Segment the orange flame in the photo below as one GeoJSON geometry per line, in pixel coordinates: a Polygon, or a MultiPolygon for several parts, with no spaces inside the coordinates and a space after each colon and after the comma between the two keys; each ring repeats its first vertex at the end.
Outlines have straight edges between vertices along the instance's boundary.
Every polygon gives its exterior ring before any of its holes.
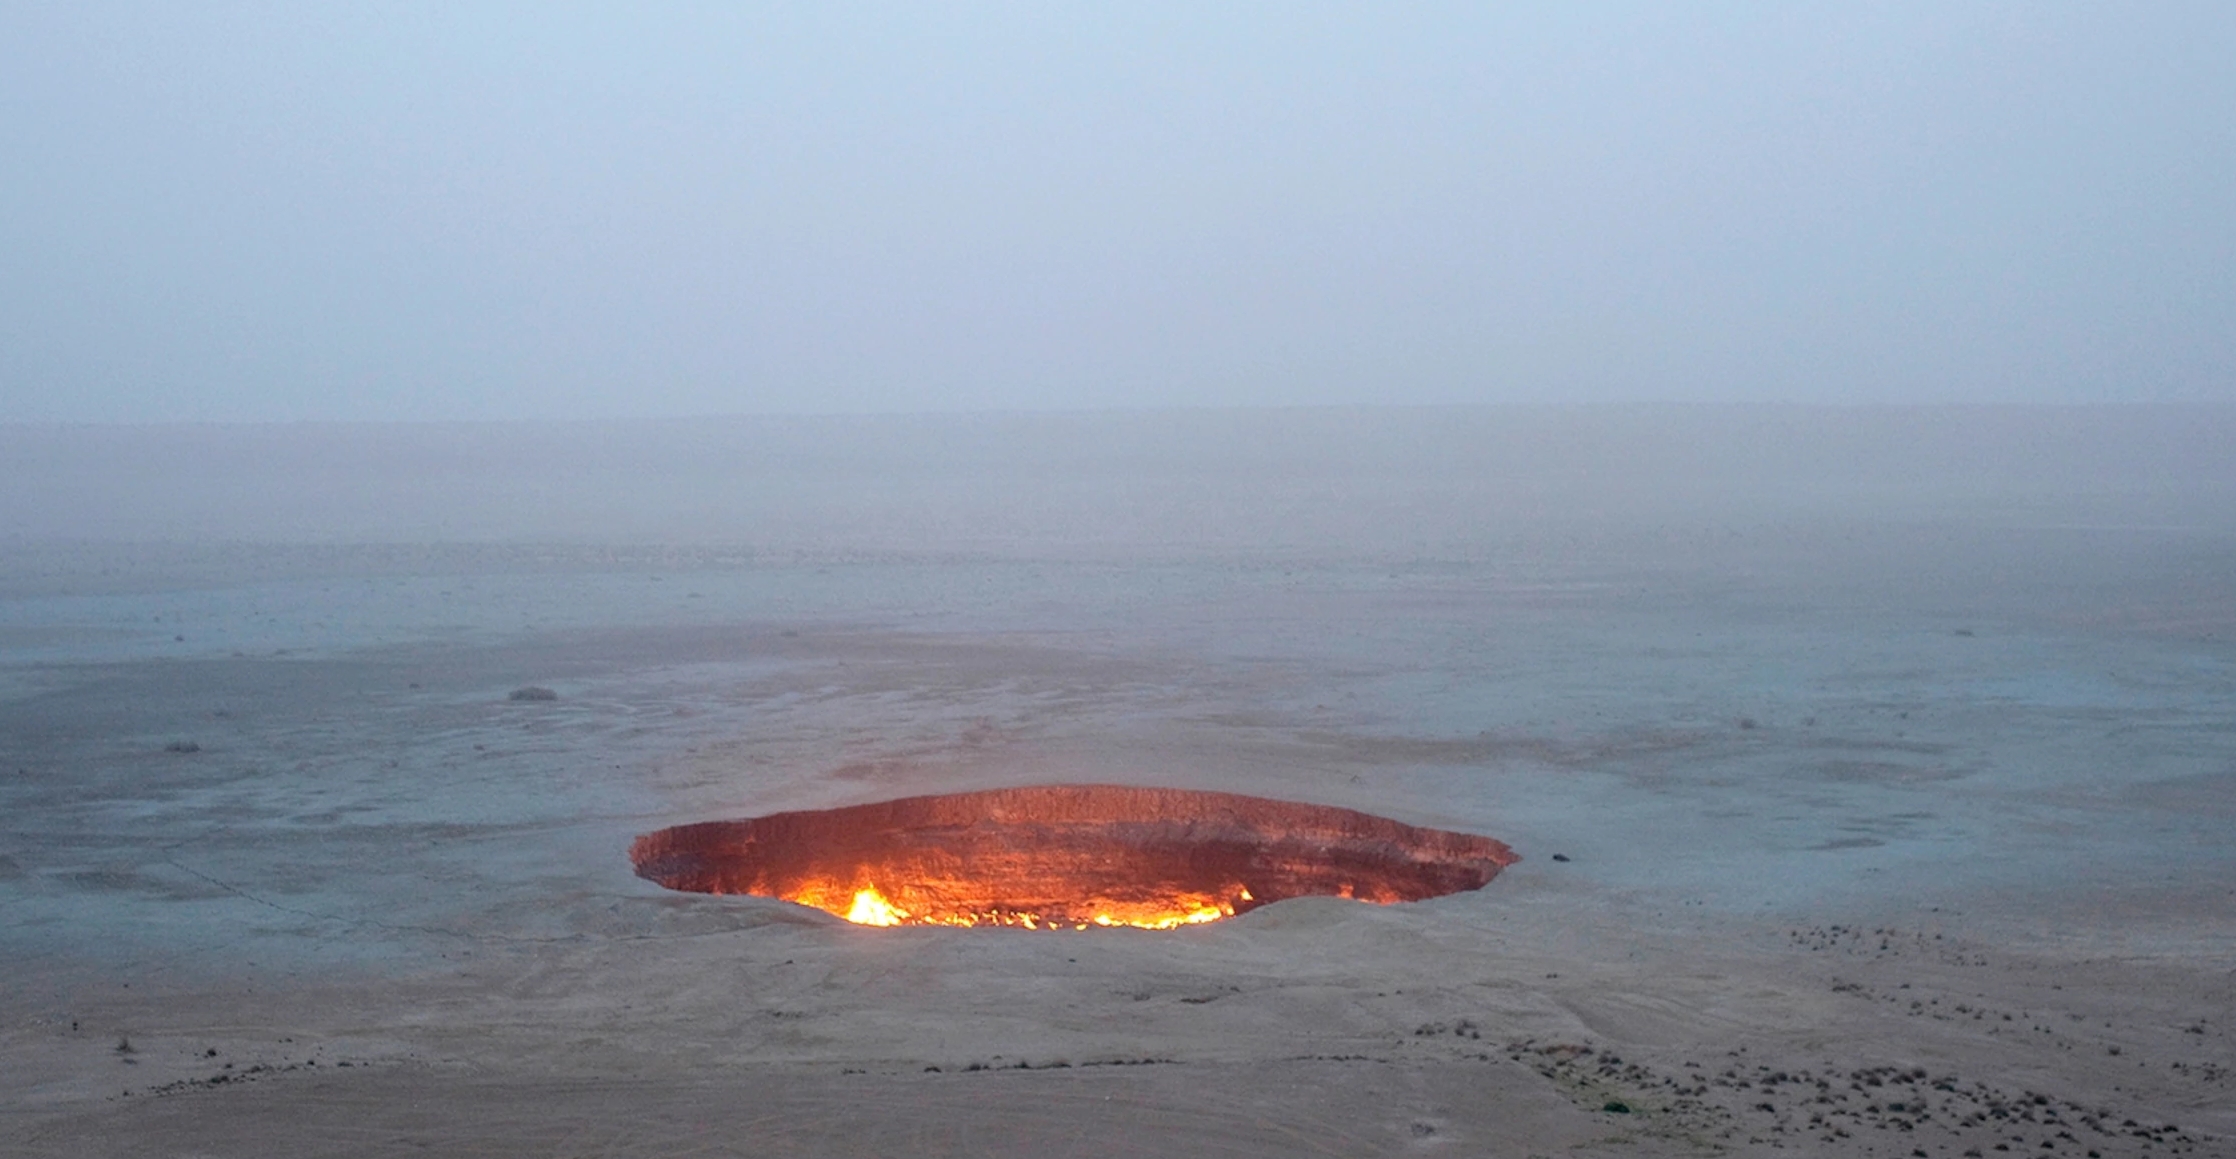
{"type": "Polygon", "coordinates": [[[1235,915],[1238,904],[1255,900],[1248,889],[1238,884],[1225,891],[1226,898],[1189,891],[1147,900],[1097,899],[1071,914],[1051,914],[999,908],[981,910],[945,909],[911,900],[896,901],[868,883],[852,890],[839,883],[826,881],[807,884],[784,895],[784,899],[823,910],[856,924],[881,927],[905,925],[1006,926],[1036,930],[1110,928],[1165,930],[1217,921],[1235,915]]]}
{"type": "Polygon", "coordinates": [[[894,926],[909,920],[910,914],[893,906],[873,887],[868,887],[855,892],[850,908],[843,916],[848,921],[859,924],[877,926],[894,926]]]}

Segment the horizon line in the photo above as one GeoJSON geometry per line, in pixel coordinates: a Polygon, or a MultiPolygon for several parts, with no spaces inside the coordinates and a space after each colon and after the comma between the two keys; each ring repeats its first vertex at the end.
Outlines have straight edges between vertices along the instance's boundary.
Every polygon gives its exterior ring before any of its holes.
{"type": "Polygon", "coordinates": [[[1387,402],[1224,404],[1035,408],[1022,407],[949,409],[832,411],[721,411],[553,417],[504,416],[412,418],[380,417],[40,419],[0,418],[0,429],[67,429],[78,428],[524,426],[649,425],[700,422],[835,420],[868,421],[993,418],[1072,418],[1118,416],[1372,412],[1442,412],[1481,411],[1592,412],[1669,410],[1712,411],[1914,412],[2236,410],[2236,399],[2177,399],[2167,400],[1936,401],[1924,402],[1762,400],[1622,400],[1455,402],[1387,402]]]}

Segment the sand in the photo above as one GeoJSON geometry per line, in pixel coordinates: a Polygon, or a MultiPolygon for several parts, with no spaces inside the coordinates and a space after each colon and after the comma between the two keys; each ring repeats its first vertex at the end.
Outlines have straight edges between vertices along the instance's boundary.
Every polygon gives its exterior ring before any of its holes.
{"type": "Polygon", "coordinates": [[[1427,550],[1268,547],[1131,556],[1062,545],[951,555],[549,545],[163,547],[14,542],[0,641],[0,1152],[23,1155],[1699,1155],[2236,1155],[2236,552],[2225,529],[2052,526],[1973,508],[1936,520],[1716,524],[1427,550]],[[867,929],[768,899],[672,894],[632,874],[630,840],[665,825],[946,792],[1065,781],[1199,788],[1338,806],[1505,841],[1524,857],[1482,890],[1392,907],[1303,898],[1177,932],[867,929]]]}

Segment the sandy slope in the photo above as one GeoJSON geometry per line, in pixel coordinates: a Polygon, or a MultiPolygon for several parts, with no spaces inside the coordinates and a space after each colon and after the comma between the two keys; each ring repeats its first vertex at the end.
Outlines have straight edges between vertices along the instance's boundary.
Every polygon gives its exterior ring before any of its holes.
{"type": "Polygon", "coordinates": [[[34,1154],[728,1154],[1377,1154],[1449,1148],[1453,1154],[1951,1154],[2005,1143],[2031,1154],[2226,1154],[2236,1127],[2229,1110],[2228,975],[2200,965],[2017,954],[1941,931],[1673,927],[1615,910],[1584,921],[1558,896],[1380,910],[1339,902],[1294,902],[1201,932],[1058,935],[842,928],[761,906],[647,899],[664,917],[655,929],[512,947],[483,944],[471,963],[443,976],[340,986],[309,981],[249,993],[77,996],[79,1028],[19,1021],[8,1039],[9,1073],[39,1077],[14,1097],[10,1145],[34,1154]],[[113,1051],[117,1025],[132,1026],[132,1056],[113,1051]]]}

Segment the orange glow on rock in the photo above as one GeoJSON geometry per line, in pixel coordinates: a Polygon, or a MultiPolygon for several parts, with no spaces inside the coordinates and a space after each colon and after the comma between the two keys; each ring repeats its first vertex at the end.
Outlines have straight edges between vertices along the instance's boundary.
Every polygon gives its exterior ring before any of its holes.
{"type": "Polygon", "coordinates": [[[1110,927],[1169,929],[1212,922],[1288,897],[1331,896],[1381,903],[1411,901],[1479,888],[1519,857],[1490,838],[1413,826],[1350,810],[1223,793],[1080,784],[909,798],[859,806],[680,826],[640,836],[630,852],[638,874],[669,888],[702,893],[759,895],[805,904],[862,925],[1008,926],[1035,930],[1110,927]]]}

